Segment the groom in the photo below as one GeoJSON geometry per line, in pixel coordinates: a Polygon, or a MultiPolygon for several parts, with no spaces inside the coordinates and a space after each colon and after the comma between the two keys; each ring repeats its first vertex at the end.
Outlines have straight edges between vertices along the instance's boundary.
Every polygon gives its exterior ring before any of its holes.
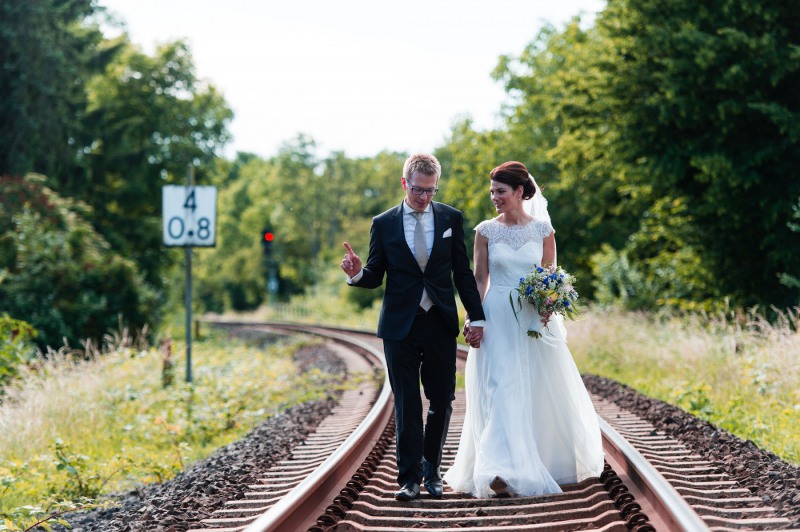
{"type": "Polygon", "coordinates": [[[443,485],[439,469],[454,398],[455,382],[456,341],[459,327],[453,284],[458,290],[460,299],[472,320],[467,337],[471,343],[479,343],[482,337],[484,316],[481,301],[466,252],[461,211],[433,201],[442,167],[433,155],[416,154],[406,160],[401,181],[406,196],[401,204],[375,217],[371,228],[368,260],[365,266],[349,245],[341,265],[351,285],[366,288],[375,288],[381,285],[385,273],[387,278],[377,334],[383,340],[389,379],[395,397],[397,479],[401,488],[395,495],[396,500],[409,501],[419,497],[421,480],[432,497],[442,497],[443,485]],[[423,431],[420,379],[430,405],[423,431]]]}

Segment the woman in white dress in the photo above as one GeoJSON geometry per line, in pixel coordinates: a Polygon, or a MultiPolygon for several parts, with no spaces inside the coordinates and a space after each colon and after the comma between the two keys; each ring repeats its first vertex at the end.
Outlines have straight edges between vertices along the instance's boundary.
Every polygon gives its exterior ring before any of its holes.
{"type": "Polygon", "coordinates": [[[562,316],[552,316],[540,339],[527,336],[528,327],[538,316],[526,303],[519,309],[515,291],[520,279],[535,265],[556,264],[556,248],[554,232],[541,191],[522,163],[510,161],[492,170],[490,194],[498,216],[477,225],[474,252],[474,270],[486,317],[483,341],[470,349],[465,374],[466,416],[455,462],[443,477],[453,490],[484,497],[504,494],[526,496],[561,492],[560,486],[600,475],[604,464],[600,431],[595,411],[567,345],[562,316]],[[509,294],[514,301],[516,313],[512,309],[509,294]]]}

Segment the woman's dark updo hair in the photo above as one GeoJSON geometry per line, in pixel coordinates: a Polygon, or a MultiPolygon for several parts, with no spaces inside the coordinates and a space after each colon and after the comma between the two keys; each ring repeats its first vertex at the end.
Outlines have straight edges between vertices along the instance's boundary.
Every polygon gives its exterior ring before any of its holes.
{"type": "Polygon", "coordinates": [[[523,193],[522,198],[525,200],[531,199],[535,194],[535,188],[528,171],[524,164],[516,161],[508,161],[494,168],[490,173],[491,179],[498,182],[511,186],[515,190],[522,185],[523,193]]]}

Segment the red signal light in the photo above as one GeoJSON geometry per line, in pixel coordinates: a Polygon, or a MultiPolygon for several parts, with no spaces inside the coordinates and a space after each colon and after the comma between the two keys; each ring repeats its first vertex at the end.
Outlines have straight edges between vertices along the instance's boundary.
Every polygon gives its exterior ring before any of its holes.
{"type": "Polygon", "coordinates": [[[264,240],[268,242],[272,242],[274,239],[274,234],[271,232],[266,232],[264,235],[264,240]]]}

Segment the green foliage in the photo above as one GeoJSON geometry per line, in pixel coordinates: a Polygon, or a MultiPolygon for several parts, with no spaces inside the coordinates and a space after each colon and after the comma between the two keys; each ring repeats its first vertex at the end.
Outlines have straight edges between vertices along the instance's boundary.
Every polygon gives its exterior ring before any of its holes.
{"type": "MultiPolygon", "coordinates": [[[[319,259],[337,257],[343,253],[342,243],[356,230],[362,238],[369,235],[368,225],[359,222],[378,214],[399,201],[402,196],[400,181],[403,159],[395,154],[381,154],[372,159],[351,160],[342,153],[335,153],[322,160],[315,153],[316,145],[312,139],[300,135],[295,142],[285,144],[273,161],[272,188],[275,200],[269,212],[269,222],[277,231],[281,276],[293,285],[292,293],[316,282],[319,259]]],[[[367,249],[362,247],[365,257],[367,249]]]]}
{"type": "Polygon", "coordinates": [[[17,374],[19,366],[27,363],[35,358],[35,347],[32,341],[36,336],[36,330],[26,322],[10,318],[7,314],[0,315],[0,395],[4,385],[17,374]]]}
{"type": "Polygon", "coordinates": [[[165,274],[175,259],[162,245],[160,190],[167,183],[184,184],[189,163],[197,167],[196,183],[203,184],[209,181],[208,174],[219,152],[230,137],[226,128],[233,115],[216,87],[197,78],[192,56],[184,42],[167,43],[157,48],[152,57],[141,52],[124,40],[118,42],[118,52],[102,73],[91,78],[87,85],[88,106],[78,163],[80,167],[76,172],[51,176],[59,193],[81,200],[91,207],[91,222],[117,253],[135,262],[147,281],[158,289],[162,288],[165,274]]]}
{"type": "Polygon", "coordinates": [[[509,136],[506,159],[515,157],[527,165],[546,195],[558,242],[559,262],[578,277],[578,289],[582,297],[593,298],[594,285],[591,258],[605,243],[616,249],[623,246],[627,238],[636,228],[643,207],[631,203],[621,206],[621,197],[627,194],[619,188],[629,180],[613,161],[623,156],[613,153],[613,116],[601,109],[601,101],[607,80],[594,63],[605,48],[594,30],[582,30],[577,18],[560,31],[546,26],[518,57],[502,57],[494,73],[495,78],[503,82],[513,102],[506,111],[509,136]]]}
{"type": "Polygon", "coordinates": [[[797,86],[800,81],[800,58],[796,45],[799,15],[785,2],[719,2],[698,8],[691,1],[611,1],[598,22],[598,31],[608,46],[607,62],[600,69],[612,77],[607,100],[622,126],[616,143],[629,155],[618,163],[631,167],[636,181],[648,184],[651,205],[660,197],[684,198],[695,219],[701,254],[721,292],[738,304],[775,304],[782,307],[795,303],[798,297],[779,285],[776,272],[798,269],[800,257],[792,251],[800,242],[786,227],[792,204],[800,193],[800,182],[790,177],[800,162],[796,147],[800,135],[797,86]]]}
{"type": "Polygon", "coordinates": [[[31,0],[23,2],[4,2],[0,19],[0,63],[4,72],[0,79],[0,151],[0,174],[22,175],[32,171],[48,174],[63,172],[75,167],[75,140],[81,136],[86,105],[85,82],[93,72],[97,72],[109,57],[97,26],[86,22],[96,9],[95,2],[88,0],[31,0]]]}
{"type": "Polygon", "coordinates": [[[214,177],[228,183],[219,190],[217,221],[217,244],[215,248],[203,250],[196,254],[197,259],[193,267],[194,271],[193,296],[201,309],[220,313],[226,309],[247,310],[257,307],[263,300],[266,292],[266,277],[260,240],[260,231],[265,225],[266,213],[270,210],[269,191],[265,177],[272,171],[268,163],[256,157],[243,159],[241,155],[230,168],[221,170],[236,178],[214,177]]]}
{"type": "MultiPolygon", "coordinates": [[[[780,282],[789,288],[800,289],[800,276],[790,274],[784,272],[779,275],[780,282]]],[[[788,227],[793,231],[800,234],[800,201],[798,204],[794,206],[792,221],[788,222],[788,227]]]]}
{"type": "MultiPolygon", "coordinates": [[[[786,2],[727,1],[701,6],[687,0],[611,0],[592,28],[582,29],[577,19],[560,31],[547,26],[518,57],[501,57],[494,76],[503,82],[510,97],[504,132],[473,133],[467,125],[458,125],[446,147],[439,149],[465,182],[459,192],[469,208],[491,166],[512,158],[526,163],[545,189],[558,238],[560,255],[582,282],[578,288],[584,296],[607,300],[621,289],[605,286],[610,277],[628,276],[626,291],[636,294],[634,308],[668,305],[683,308],[711,308],[710,300],[727,298],[736,305],[774,305],[783,308],[798,302],[800,287],[790,283],[793,272],[800,271],[800,236],[787,226],[800,191],[800,181],[792,177],[798,164],[800,60],[796,41],[800,17],[786,2]]],[[[471,216],[484,214],[479,208],[471,216]]]]}
{"type": "Polygon", "coordinates": [[[714,276],[703,261],[698,249],[697,227],[692,224],[692,217],[682,201],[662,199],[644,213],[639,230],[630,237],[622,250],[617,251],[607,244],[592,257],[595,280],[595,300],[603,304],[616,304],[630,310],[644,310],[649,308],[666,306],[686,310],[717,311],[722,302],[715,290],[714,276]]]}
{"type": "Polygon", "coordinates": [[[85,206],[61,197],[43,185],[40,177],[30,176],[23,178],[0,177],[0,311],[30,323],[38,332],[35,340],[41,347],[61,345],[63,341],[76,347],[84,339],[99,340],[118,324],[118,315],[124,315],[131,327],[137,330],[156,319],[155,293],[141,278],[134,264],[111,251],[108,244],[98,235],[84,217],[87,213],[85,206]]]}
{"type": "Polygon", "coordinates": [[[90,499],[95,499],[102,493],[105,486],[111,478],[117,474],[126,472],[129,468],[132,461],[130,457],[123,457],[117,456],[112,460],[111,471],[106,463],[105,477],[100,473],[98,465],[93,463],[89,456],[78,454],[72,451],[69,445],[62,440],[57,438],[54,443],[53,448],[55,459],[55,470],[66,473],[67,481],[61,486],[51,486],[50,491],[57,493],[59,497],[65,497],[69,500],[90,499]]]}
{"type": "Polygon", "coordinates": [[[483,220],[496,215],[488,193],[490,186],[489,173],[495,166],[508,159],[506,138],[507,134],[497,131],[478,132],[474,130],[471,122],[468,118],[457,123],[453,126],[448,143],[437,149],[435,154],[442,165],[442,175],[439,186],[440,193],[435,200],[452,205],[463,211],[468,252],[472,255],[474,236],[473,228],[483,220]]]}
{"type": "MultiPolygon", "coordinates": [[[[160,296],[177,255],[161,245],[161,189],[165,183],[183,183],[189,162],[197,167],[197,183],[206,181],[222,147],[229,139],[227,126],[233,116],[222,96],[211,84],[197,78],[190,51],[184,42],[163,43],[151,57],[130,44],[127,35],[112,40],[104,39],[99,25],[104,10],[91,0],[32,0],[3,6],[0,36],[5,44],[0,50],[0,64],[5,74],[0,78],[0,175],[23,175],[34,170],[47,175],[47,185],[60,196],[80,201],[81,234],[89,234],[94,241],[98,233],[104,244],[80,242],[86,239],[74,231],[69,242],[49,231],[42,235],[28,234],[23,258],[33,267],[24,272],[15,271],[15,290],[21,295],[8,304],[25,312],[18,316],[25,319],[35,312],[36,319],[28,319],[41,330],[40,323],[48,323],[48,329],[38,339],[42,343],[60,343],[63,336],[74,342],[80,337],[105,333],[105,321],[117,319],[116,312],[121,310],[134,323],[142,323],[142,307],[161,303],[153,298],[160,296]],[[53,252],[83,260],[83,253],[104,255],[112,250],[116,259],[107,263],[93,259],[72,265],[72,276],[55,280],[53,252]],[[58,306],[62,295],[40,298],[48,282],[56,285],[56,292],[68,288],[74,292],[69,297],[82,300],[66,308],[58,306]],[[142,285],[141,275],[150,293],[131,285],[142,285]],[[97,313],[104,309],[109,314],[98,321],[97,313]],[[96,251],[74,250],[86,245],[96,251]],[[116,284],[121,293],[111,292],[116,284]]],[[[16,245],[6,227],[0,236],[0,268],[17,262],[16,245]]],[[[35,215],[19,214],[26,230],[40,221],[35,215]]],[[[148,320],[155,315],[147,309],[148,320]]]]}
{"type": "MultiPolygon", "coordinates": [[[[25,531],[41,529],[51,530],[53,522],[70,529],[70,525],[64,516],[73,512],[111,506],[110,501],[102,502],[89,497],[80,495],[66,499],[53,499],[49,490],[39,498],[47,499],[38,504],[31,504],[9,508],[2,502],[4,498],[16,484],[23,484],[25,477],[31,473],[29,462],[20,463],[6,462],[0,460],[0,531],[25,531]]],[[[79,477],[81,473],[72,464],[75,460],[65,454],[65,447],[62,442],[57,441],[53,444],[56,449],[61,448],[62,455],[55,469],[64,469],[64,465],[71,467],[79,477]]],[[[80,457],[81,462],[88,462],[87,457],[80,457]]],[[[70,486],[68,491],[75,491],[70,486]]]]}
{"type": "Polygon", "coordinates": [[[15,508],[7,512],[0,512],[4,522],[0,522],[0,531],[16,531],[27,532],[32,530],[43,529],[48,531],[52,530],[52,524],[56,523],[67,528],[71,528],[69,523],[63,516],[73,512],[111,506],[107,503],[103,503],[87,498],[81,498],[75,501],[67,500],[50,502],[44,505],[27,505],[15,508]]]}

